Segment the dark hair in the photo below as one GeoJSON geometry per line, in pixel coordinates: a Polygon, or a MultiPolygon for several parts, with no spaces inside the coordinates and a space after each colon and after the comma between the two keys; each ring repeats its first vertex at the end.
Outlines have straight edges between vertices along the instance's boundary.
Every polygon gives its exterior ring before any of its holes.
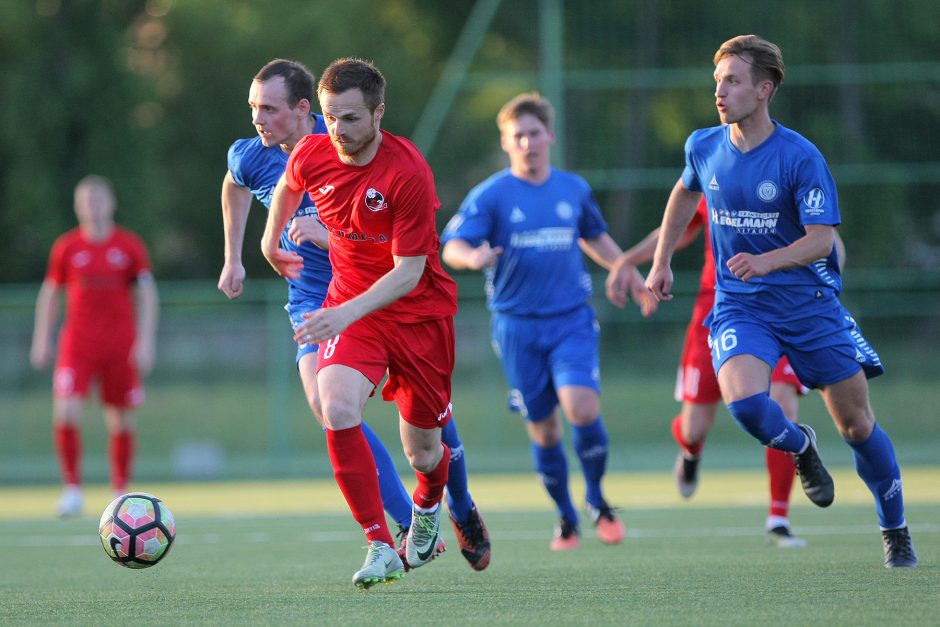
{"type": "Polygon", "coordinates": [[[713,61],[716,66],[724,58],[728,56],[736,56],[749,64],[752,69],[752,80],[754,84],[762,80],[769,80],[774,84],[774,94],[784,80],[785,68],[781,51],[778,46],[756,35],[741,35],[724,42],[715,54],[713,61]]]}
{"type": "Polygon", "coordinates": [[[274,59],[261,68],[253,79],[259,82],[265,82],[272,78],[279,76],[283,78],[287,91],[287,103],[291,108],[295,107],[300,100],[305,99],[312,103],[314,99],[316,78],[301,62],[285,59],[274,59]]]}
{"type": "Polygon", "coordinates": [[[553,130],[555,111],[549,101],[538,92],[526,92],[518,95],[506,103],[500,110],[497,116],[497,126],[502,130],[503,125],[510,120],[514,120],[525,114],[530,114],[540,120],[549,131],[553,130]]]}
{"type": "Polygon", "coordinates": [[[356,58],[349,57],[335,60],[324,70],[318,85],[317,95],[325,91],[334,94],[339,94],[352,89],[358,89],[362,92],[364,101],[370,112],[374,112],[378,105],[384,102],[384,91],[386,83],[383,75],[372,63],[356,58]]]}

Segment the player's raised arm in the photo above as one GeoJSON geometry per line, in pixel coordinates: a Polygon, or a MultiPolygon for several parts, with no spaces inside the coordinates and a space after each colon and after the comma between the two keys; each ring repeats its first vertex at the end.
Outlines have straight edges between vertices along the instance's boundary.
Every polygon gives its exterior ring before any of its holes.
{"type": "Polygon", "coordinates": [[[302,257],[296,253],[283,250],[279,248],[279,238],[290,218],[296,210],[302,198],[303,190],[294,190],[287,184],[285,176],[282,174],[274,191],[264,233],[262,237],[261,248],[264,256],[279,275],[294,279],[298,278],[303,265],[302,257]]]}
{"type": "Polygon", "coordinates": [[[241,295],[246,274],[242,261],[242,254],[245,230],[252,200],[252,195],[250,190],[237,184],[232,175],[228,170],[222,182],[221,200],[223,219],[224,245],[224,263],[217,287],[231,300],[241,295]]]}
{"type": "Polygon", "coordinates": [[[672,256],[683,233],[694,215],[701,193],[688,190],[680,179],[674,187],[667,202],[651,269],[645,284],[658,301],[672,300],[673,275],[670,266],[672,256]]]}

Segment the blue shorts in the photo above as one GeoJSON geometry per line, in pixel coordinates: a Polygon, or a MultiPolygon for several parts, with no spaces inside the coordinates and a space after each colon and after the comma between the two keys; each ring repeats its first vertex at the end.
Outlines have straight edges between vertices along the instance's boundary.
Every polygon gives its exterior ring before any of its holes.
{"type": "MultiPolygon", "coordinates": [[[[322,305],[322,301],[318,302],[311,300],[304,300],[306,301],[291,302],[285,305],[285,310],[288,312],[292,328],[295,329],[305,320],[303,313],[310,313],[319,310],[322,305]]],[[[317,353],[319,345],[300,343],[297,350],[295,363],[298,363],[304,355],[312,353],[317,353]]]]}
{"type": "Polygon", "coordinates": [[[787,356],[796,375],[803,384],[811,388],[829,385],[847,379],[863,369],[867,378],[873,378],[885,372],[877,354],[861,333],[854,319],[841,304],[836,303],[832,309],[800,320],[768,321],[758,313],[728,303],[714,310],[706,322],[710,327],[709,344],[711,348],[713,365],[716,374],[729,357],[744,354],[752,355],[767,363],[772,370],[783,353],[787,356]]]}
{"type": "Polygon", "coordinates": [[[558,405],[557,389],[567,385],[585,386],[599,392],[599,327],[592,307],[585,305],[570,312],[546,318],[493,313],[491,324],[493,347],[500,360],[509,385],[509,408],[533,422],[546,419],[558,405]]]}

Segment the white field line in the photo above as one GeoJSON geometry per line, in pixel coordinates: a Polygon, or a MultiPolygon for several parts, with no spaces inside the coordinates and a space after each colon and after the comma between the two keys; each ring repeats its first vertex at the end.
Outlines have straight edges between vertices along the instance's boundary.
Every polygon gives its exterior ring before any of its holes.
{"type": "MultiPolygon", "coordinates": [[[[706,527],[685,529],[629,528],[626,535],[632,539],[704,538],[720,537],[725,538],[763,536],[764,530],[758,526],[746,527],[706,527]]],[[[0,537],[0,547],[13,548],[40,547],[62,547],[95,546],[101,543],[94,534],[70,535],[41,535],[6,536],[0,537]]],[[[211,545],[217,544],[282,542],[287,538],[282,534],[271,534],[263,531],[237,534],[190,533],[176,539],[179,544],[211,545]]],[[[873,525],[827,526],[797,526],[792,527],[797,536],[851,535],[869,535],[878,529],[873,525]]],[[[363,537],[356,532],[309,532],[298,535],[301,543],[314,544],[341,541],[354,541],[363,537]]],[[[544,530],[498,532],[492,536],[494,542],[513,540],[532,541],[542,541],[546,538],[544,530]]],[[[940,524],[928,523],[910,524],[912,534],[940,533],[940,524]]]]}

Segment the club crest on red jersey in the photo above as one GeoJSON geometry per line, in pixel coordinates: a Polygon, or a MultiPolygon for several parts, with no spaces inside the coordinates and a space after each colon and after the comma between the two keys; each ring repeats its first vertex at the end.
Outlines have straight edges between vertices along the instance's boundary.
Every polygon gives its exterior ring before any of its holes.
{"type": "Polygon", "coordinates": [[[366,191],[364,202],[370,211],[377,212],[387,207],[383,194],[374,188],[370,188],[366,191]]]}

